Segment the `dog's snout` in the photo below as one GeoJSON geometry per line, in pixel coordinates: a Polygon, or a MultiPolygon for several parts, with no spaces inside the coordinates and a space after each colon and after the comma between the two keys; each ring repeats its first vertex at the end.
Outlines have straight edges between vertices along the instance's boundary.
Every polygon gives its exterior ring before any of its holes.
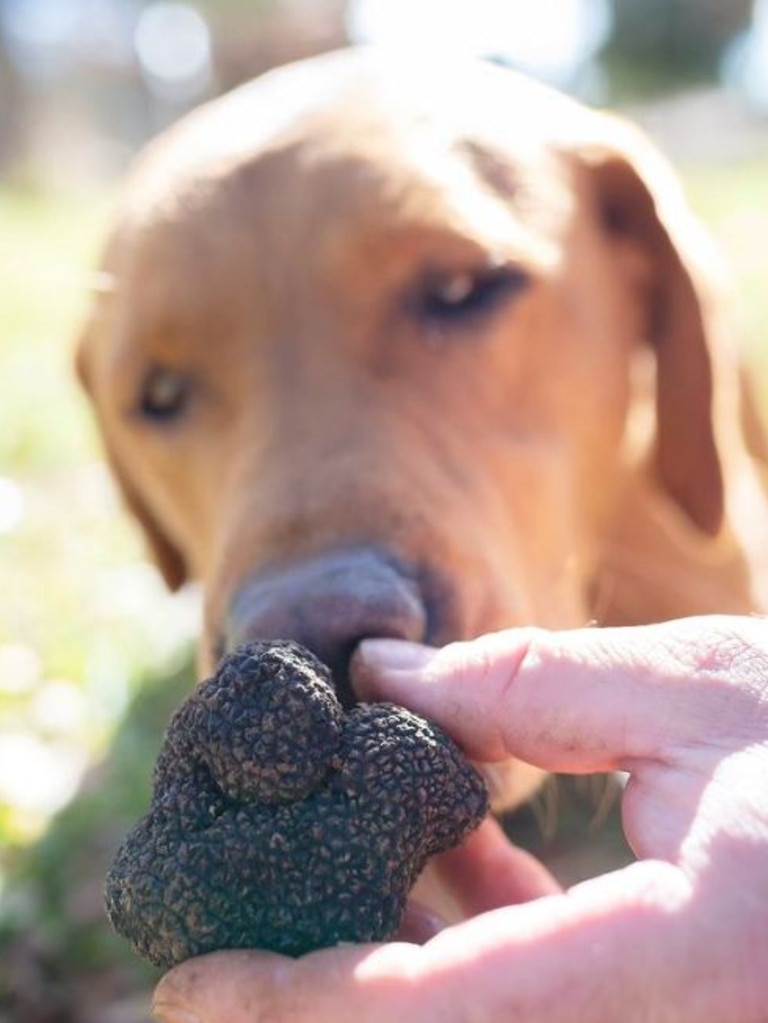
{"type": "Polygon", "coordinates": [[[427,612],[424,599],[415,576],[383,554],[369,548],[330,553],[251,577],[239,589],[230,603],[221,644],[228,651],[244,642],[257,639],[294,639],[307,647],[331,668],[340,697],[346,703],[354,702],[347,674],[348,663],[356,646],[363,638],[390,637],[421,641],[427,638],[427,612]]]}

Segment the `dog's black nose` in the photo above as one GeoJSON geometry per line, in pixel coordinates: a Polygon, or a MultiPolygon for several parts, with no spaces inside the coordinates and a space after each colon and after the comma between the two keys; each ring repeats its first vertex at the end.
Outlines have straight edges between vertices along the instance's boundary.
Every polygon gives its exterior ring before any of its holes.
{"type": "Polygon", "coordinates": [[[411,575],[393,559],[375,549],[358,548],[329,553],[251,577],[239,588],[230,604],[221,644],[225,652],[254,639],[293,639],[306,646],[331,668],[340,697],[347,705],[354,700],[348,677],[348,665],[355,647],[364,638],[389,637],[423,642],[427,637],[427,613],[415,574],[411,575]]]}

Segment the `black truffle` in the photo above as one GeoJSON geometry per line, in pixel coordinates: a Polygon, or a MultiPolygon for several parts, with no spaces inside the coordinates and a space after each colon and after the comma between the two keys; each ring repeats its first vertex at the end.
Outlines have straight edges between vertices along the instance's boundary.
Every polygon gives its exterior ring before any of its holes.
{"type": "Polygon", "coordinates": [[[110,920],[142,956],[165,969],[193,955],[226,948],[254,947],[295,955],[338,943],[384,940],[393,936],[400,924],[408,892],[430,856],[458,844],[482,820],[488,809],[484,783],[450,738],[432,724],[402,708],[387,704],[359,705],[344,713],[331,685],[330,672],[312,655],[291,641],[249,644],[225,659],[215,677],[201,684],[172,718],[155,771],[151,811],[125,839],[107,878],[106,902],[110,920]]]}

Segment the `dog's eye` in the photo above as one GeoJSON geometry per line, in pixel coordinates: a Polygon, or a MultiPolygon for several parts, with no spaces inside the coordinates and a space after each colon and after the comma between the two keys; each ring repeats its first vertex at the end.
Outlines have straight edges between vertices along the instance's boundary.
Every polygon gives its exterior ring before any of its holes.
{"type": "Polygon", "coordinates": [[[162,367],[154,367],[148,373],[143,383],[138,406],[139,413],[143,418],[155,422],[166,422],[179,416],[185,409],[189,394],[189,384],[186,378],[178,371],[162,367]]]}
{"type": "Polygon", "coordinates": [[[418,312],[424,320],[449,325],[453,323],[460,324],[466,320],[489,313],[505,300],[513,297],[525,287],[529,280],[526,274],[518,268],[503,266],[476,271],[431,274],[423,284],[418,304],[418,312]]]}

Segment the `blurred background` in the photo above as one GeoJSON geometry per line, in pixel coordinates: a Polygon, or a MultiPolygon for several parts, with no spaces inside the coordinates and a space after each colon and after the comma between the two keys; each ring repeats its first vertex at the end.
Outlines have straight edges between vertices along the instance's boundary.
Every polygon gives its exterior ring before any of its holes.
{"type": "Polygon", "coordinates": [[[115,843],[145,804],[149,774],[167,714],[193,681],[192,650],[200,610],[194,588],[169,597],[118,502],[70,365],[79,319],[96,282],[92,269],[119,178],[142,143],[193,106],[273,66],[353,41],[418,51],[426,61],[439,50],[476,55],[525,70],[594,104],[618,107],[643,123],[681,170],[693,205],[718,239],[733,268],[743,336],[768,405],[768,271],[764,254],[768,228],[768,0],[283,0],[213,0],[190,3],[141,0],[0,0],[0,1023],[118,1023],[146,1019],[146,987],[152,978],[108,932],[101,908],[102,877],[115,843]]]}

